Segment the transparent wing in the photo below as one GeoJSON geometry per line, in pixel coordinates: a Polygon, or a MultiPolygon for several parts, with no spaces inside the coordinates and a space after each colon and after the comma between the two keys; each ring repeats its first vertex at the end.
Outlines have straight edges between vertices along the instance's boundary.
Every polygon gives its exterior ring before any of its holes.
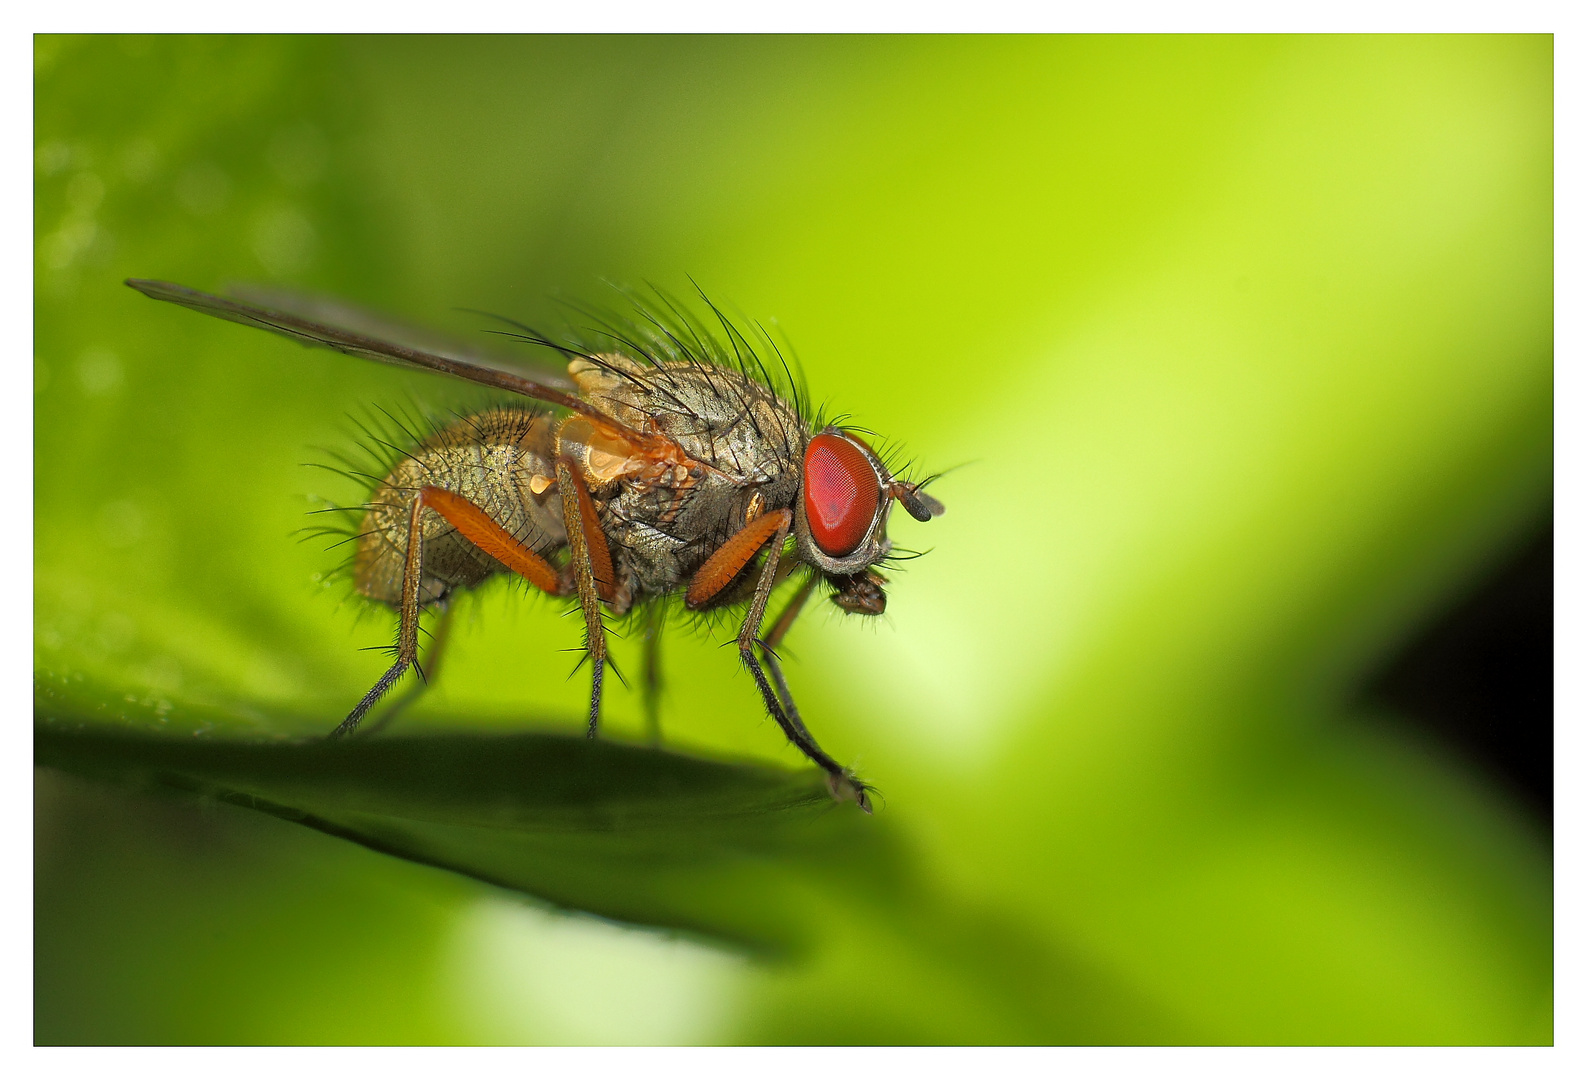
{"type": "MultiPolygon", "coordinates": [[[[410,325],[384,314],[331,297],[248,283],[227,284],[226,291],[230,297],[245,304],[279,314],[284,314],[368,338],[487,368],[527,374],[543,385],[570,392],[576,389],[574,383],[560,370],[530,361],[526,373],[523,359],[426,328],[410,325]]],[[[485,316],[505,322],[502,316],[485,316]]]]}
{"type": "MultiPolygon", "coordinates": [[[[463,348],[451,348],[435,335],[400,326],[377,315],[334,301],[259,288],[246,289],[246,299],[230,299],[167,282],[130,278],[125,283],[148,297],[181,305],[212,316],[280,334],[305,344],[377,361],[442,373],[574,410],[614,427],[631,431],[591,405],[550,384],[553,380],[534,381],[521,374],[494,365],[490,358],[463,348]],[[430,348],[418,343],[421,338],[437,343],[430,348]]],[[[567,388],[565,379],[554,380],[567,388]]]]}

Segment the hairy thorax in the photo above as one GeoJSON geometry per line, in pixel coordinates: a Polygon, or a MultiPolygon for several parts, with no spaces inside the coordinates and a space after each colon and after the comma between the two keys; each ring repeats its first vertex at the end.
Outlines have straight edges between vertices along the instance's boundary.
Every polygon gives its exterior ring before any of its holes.
{"type": "Polygon", "coordinates": [[[684,362],[646,366],[619,355],[604,355],[596,361],[576,360],[568,366],[584,398],[623,425],[666,437],[688,459],[689,465],[641,482],[621,481],[596,494],[603,526],[620,571],[636,598],[663,594],[684,586],[710,555],[755,516],[770,510],[791,508],[798,491],[798,466],[809,435],[796,413],[766,387],[732,370],[684,362]]]}

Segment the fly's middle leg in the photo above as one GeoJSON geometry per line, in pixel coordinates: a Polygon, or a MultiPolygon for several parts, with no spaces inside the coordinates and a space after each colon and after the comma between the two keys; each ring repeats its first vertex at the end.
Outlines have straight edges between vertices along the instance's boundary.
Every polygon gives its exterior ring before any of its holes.
{"type": "Polygon", "coordinates": [[[556,468],[558,483],[562,501],[574,583],[584,618],[586,650],[592,665],[592,688],[587,735],[593,739],[597,733],[607,653],[605,631],[599,605],[602,599],[610,601],[615,595],[615,577],[608,548],[587,489],[566,457],[559,457],[556,468]]]}
{"type": "Polygon", "coordinates": [[[646,621],[644,637],[644,664],[642,688],[647,735],[651,745],[661,745],[660,711],[660,700],[663,682],[660,653],[660,641],[665,622],[665,608],[658,603],[651,610],[646,621]]]}

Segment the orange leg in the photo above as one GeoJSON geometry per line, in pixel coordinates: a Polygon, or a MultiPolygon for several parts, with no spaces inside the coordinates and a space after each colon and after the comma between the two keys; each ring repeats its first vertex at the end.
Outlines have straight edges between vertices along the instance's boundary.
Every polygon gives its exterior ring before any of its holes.
{"type": "Polygon", "coordinates": [[[562,595],[558,572],[545,560],[521,543],[492,519],[478,506],[462,496],[434,486],[425,486],[420,493],[420,500],[438,513],[471,543],[543,591],[552,595],[562,595]]]}
{"type": "Polygon", "coordinates": [[[427,507],[437,512],[473,544],[551,595],[562,595],[559,574],[550,564],[511,536],[470,500],[440,488],[426,485],[411,504],[403,576],[396,661],[335,730],[332,737],[351,734],[367,713],[417,660],[422,564],[422,513],[427,507]]]}
{"type": "Polygon", "coordinates": [[[593,739],[597,732],[605,666],[607,657],[604,627],[599,607],[601,599],[611,600],[615,594],[613,569],[609,551],[588,491],[569,461],[564,457],[558,459],[556,470],[563,506],[575,586],[585,620],[586,648],[592,664],[592,691],[587,734],[593,739]]]}
{"type": "Polygon", "coordinates": [[[578,474],[570,471],[578,508],[578,518],[582,528],[582,535],[587,549],[595,592],[601,600],[611,603],[615,597],[615,576],[609,549],[591,498],[587,488],[578,474]]]}
{"type": "Polygon", "coordinates": [[[424,508],[422,499],[415,498],[410,509],[400,607],[397,657],[394,663],[332,733],[331,738],[349,735],[358,725],[364,716],[385,694],[417,659],[422,544],[421,515],[424,508]]]}
{"type": "Polygon", "coordinates": [[[792,743],[828,774],[828,786],[835,798],[856,802],[865,812],[871,812],[866,787],[820,748],[800,719],[770,647],[782,638],[813,587],[814,577],[796,595],[789,608],[773,628],[771,644],[758,638],[769,597],[778,580],[778,563],[793,517],[788,510],[768,512],[746,525],[711,556],[691,580],[685,603],[693,609],[707,603],[733,580],[763,546],[767,549],[767,559],[759,574],[756,587],[737,641],[741,659],[758,685],[767,711],[792,743]],[[757,646],[765,655],[777,678],[778,688],[774,689],[755,653],[757,646]]]}
{"type": "Polygon", "coordinates": [[[730,583],[744,567],[774,535],[781,531],[785,534],[792,521],[792,514],[785,509],[763,514],[749,523],[713,553],[693,576],[685,596],[686,606],[693,610],[706,605],[730,583]]]}

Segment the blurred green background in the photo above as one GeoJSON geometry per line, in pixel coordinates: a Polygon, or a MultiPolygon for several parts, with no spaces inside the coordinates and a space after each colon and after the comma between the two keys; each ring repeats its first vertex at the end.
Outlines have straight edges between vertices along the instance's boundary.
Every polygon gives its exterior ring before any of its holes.
{"type": "MultiPolygon", "coordinates": [[[[896,577],[886,619],[867,623],[820,604],[790,636],[790,679],[816,736],[886,794],[875,826],[893,830],[921,870],[911,890],[881,901],[812,875],[789,893],[821,931],[809,950],[778,960],[581,916],[246,811],[35,773],[35,1038],[41,1042],[1552,1042],[1552,877],[1549,833],[1465,763],[1354,702],[1361,677],[1549,504],[1552,448],[1552,40],[1546,37],[1200,38],[36,38],[35,52],[35,662],[40,688],[91,687],[204,737],[307,733],[331,726],[379,673],[392,619],[349,599],[322,544],[294,542],[308,509],[361,494],[307,463],[349,446],[369,406],[446,408],[467,394],[447,381],[315,351],[144,300],[120,280],[149,275],[205,288],[261,280],[328,292],[461,333],[489,325],[462,306],[548,321],[555,297],[605,300],[603,280],[701,286],[791,340],[817,397],[905,445],[926,472],[964,464],[935,487],[949,513],[926,526],[894,514],[894,540],[930,552],[896,577]]],[[[500,584],[464,611],[445,677],[405,723],[465,714],[504,731],[530,715],[577,732],[586,682],[566,677],[578,631],[556,606],[500,584]]],[[[799,766],[718,635],[669,636],[668,745],[703,754],[799,766]]],[[[614,685],[606,707],[612,738],[640,736],[639,699],[614,685]]]]}

